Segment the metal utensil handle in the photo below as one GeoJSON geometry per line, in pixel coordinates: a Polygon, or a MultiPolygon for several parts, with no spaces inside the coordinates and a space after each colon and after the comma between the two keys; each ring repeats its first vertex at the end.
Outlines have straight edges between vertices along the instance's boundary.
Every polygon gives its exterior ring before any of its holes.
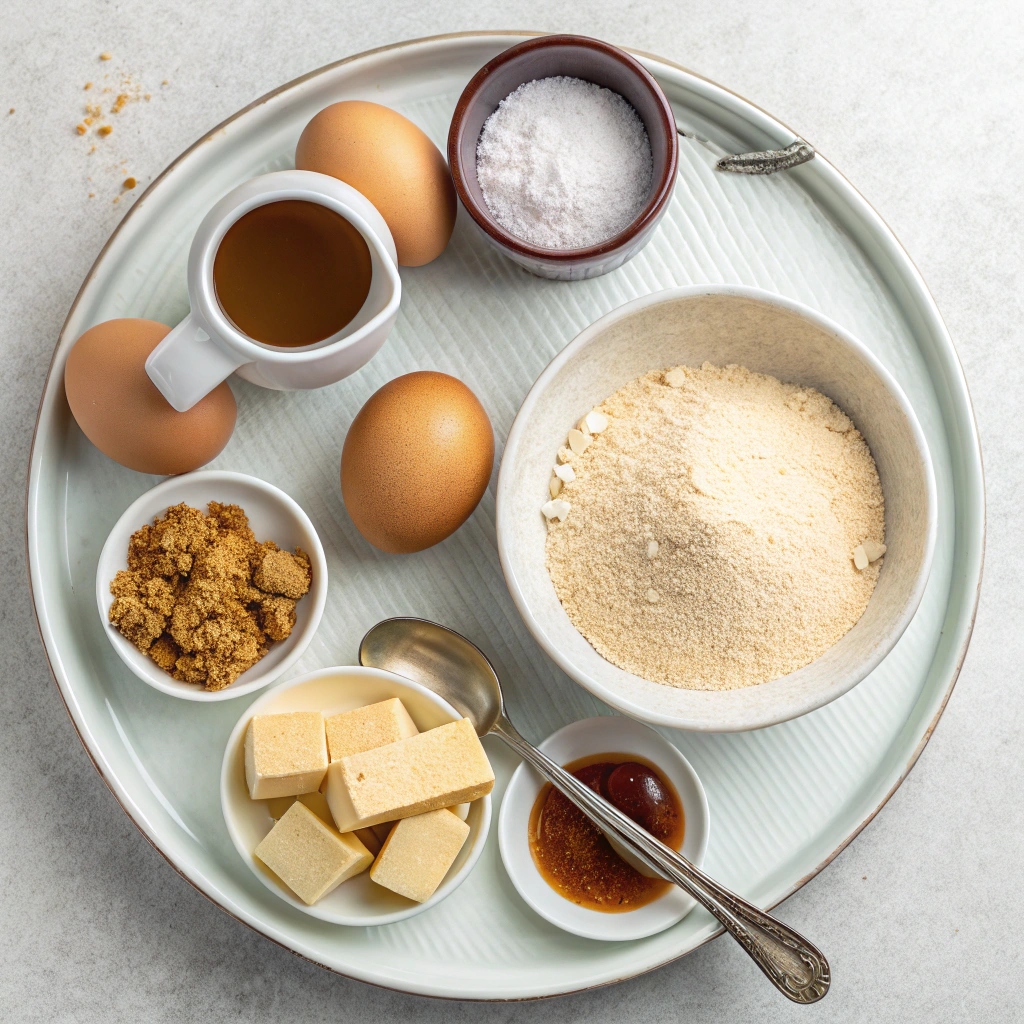
{"type": "Polygon", "coordinates": [[[814,1003],[826,995],[830,982],[830,970],[826,958],[815,946],[794,930],[717,883],[685,858],[652,836],[588,786],[566,771],[523,738],[504,715],[492,729],[546,779],[597,823],[605,831],[613,833],[642,862],[662,877],[680,886],[718,919],[740,944],[779,991],[797,1003],[814,1003]]]}
{"type": "Polygon", "coordinates": [[[716,164],[717,171],[754,175],[770,175],[802,164],[814,158],[815,150],[802,139],[798,139],[783,150],[770,150],[731,155],[720,158],[716,164]]]}

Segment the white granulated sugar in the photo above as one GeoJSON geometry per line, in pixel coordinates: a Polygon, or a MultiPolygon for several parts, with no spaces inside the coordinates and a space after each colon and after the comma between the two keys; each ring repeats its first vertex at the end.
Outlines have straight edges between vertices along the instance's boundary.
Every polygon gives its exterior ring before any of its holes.
{"type": "Polygon", "coordinates": [[[857,570],[851,554],[858,545],[881,557],[884,552],[884,504],[879,478],[869,448],[848,417],[824,395],[734,366],[705,366],[651,372],[625,385],[598,407],[610,424],[581,455],[562,448],[562,462],[572,465],[575,476],[560,491],[565,517],[548,525],[546,561],[555,589],[573,624],[606,659],[623,669],[659,683],[704,690],[730,689],[766,682],[811,663],[849,631],[863,613],[879,576],[880,560],[857,570]]]}
{"type": "Polygon", "coordinates": [[[537,246],[555,249],[575,249],[598,244],[622,231],[638,216],[648,198],[653,172],[651,146],[642,122],[630,104],[617,93],[580,79],[561,76],[527,82],[505,98],[484,124],[477,147],[477,176],[488,210],[508,232],[537,246]]]}

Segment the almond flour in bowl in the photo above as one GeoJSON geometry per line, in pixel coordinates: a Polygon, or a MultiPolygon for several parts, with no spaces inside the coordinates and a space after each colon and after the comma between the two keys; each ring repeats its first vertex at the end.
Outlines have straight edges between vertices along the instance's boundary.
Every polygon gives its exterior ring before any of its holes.
{"type": "Polygon", "coordinates": [[[808,665],[841,639],[861,617],[874,590],[884,553],[884,501],[877,471],[867,444],[846,415],[823,394],[738,367],[703,366],[650,372],[624,385],[587,416],[560,451],[544,513],[549,521],[545,561],[559,599],[575,627],[605,659],[622,669],[652,681],[689,689],[726,690],[764,683],[808,665]]]}

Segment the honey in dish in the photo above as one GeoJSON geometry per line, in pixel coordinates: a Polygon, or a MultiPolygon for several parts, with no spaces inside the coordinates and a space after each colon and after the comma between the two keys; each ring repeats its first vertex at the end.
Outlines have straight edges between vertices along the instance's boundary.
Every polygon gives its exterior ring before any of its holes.
{"type": "Polygon", "coordinates": [[[343,328],[355,317],[370,291],[371,259],[369,248],[359,231],[341,215],[318,203],[301,200],[283,200],[260,205],[244,215],[230,227],[221,242],[214,261],[213,278],[218,300],[225,313],[244,334],[256,341],[279,347],[300,347],[322,341],[343,328]]]}
{"type": "MultiPolygon", "coordinates": [[[[612,913],[627,912],[653,902],[670,888],[671,882],[644,876],[617,855],[604,835],[579,809],[550,785],[544,785],[534,805],[529,822],[530,849],[541,876],[564,898],[589,909],[612,913]]],[[[569,763],[564,768],[598,792],[659,840],[678,850],[682,844],[686,824],[681,802],[670,782],[653,764],[634,755],[597,754],[569,763]]]]}

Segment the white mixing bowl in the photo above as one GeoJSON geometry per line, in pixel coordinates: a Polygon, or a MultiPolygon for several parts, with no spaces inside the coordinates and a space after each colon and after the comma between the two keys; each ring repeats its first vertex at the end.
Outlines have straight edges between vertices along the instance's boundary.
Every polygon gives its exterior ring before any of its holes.
{"type": "Polygon", "coordinates": [[[908,400],[891,375],[863,345],[825,317],[797,303],[759,290],[736,286],[697,286],[666,291],[629,302],[590,325],[547,366],[525,399],[508,436],[498,479],[496,524],[500,560],[512,596],[526,624],[548,655],[574,680],[619,711],[655,725],[705,731],[737,731],[763,727],[802,715],[834,700],[866,677],[890,652],[910,622],[920,602],[931,563],[937,524],[935,482],[925,439],[908,400]],[[539,509],[547,500],[552,465],[569,429],[586,413],[627,382],[651,370],[680,365],[698,366],[706,361],[719,366],[736,363],[787,382],[816,388],[837,403],[851,418],[868,443],[877,466],[885,500],[885,537],[888,548],[878,582],[862,618],[838,643],[806,667],[761,685],[723,691],[701,691],[677,688],[644,679],[608,663],[576,630],[558,599],[545,565],[546,523],[539,509]]]}

